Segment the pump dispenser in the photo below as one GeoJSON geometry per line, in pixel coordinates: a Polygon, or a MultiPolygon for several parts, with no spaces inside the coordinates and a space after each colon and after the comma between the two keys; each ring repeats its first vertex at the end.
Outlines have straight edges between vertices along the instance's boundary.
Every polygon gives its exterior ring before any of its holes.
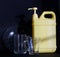
{"type": "MultiPolygon", "coordinates": [[[[28,8],[28,10],[34,10],[34,14],[32,16],[32,21],[34,21],[36,19],[38,19],[38,14],[36,13],[37,7],[32,7],[34,8],[28,8]]],[[[33,23],[34,22],[32,22],[32,23],[33,23]]]]}

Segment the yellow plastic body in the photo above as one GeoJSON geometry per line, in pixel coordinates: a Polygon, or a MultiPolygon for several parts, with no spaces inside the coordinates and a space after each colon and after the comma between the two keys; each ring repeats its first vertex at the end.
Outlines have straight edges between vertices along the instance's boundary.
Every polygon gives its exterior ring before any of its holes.
{"type": "Polygon", "coordinates": [[[51,53],[55,52],[57,47],[56,46],[56,16],[54,12],[50,11],[47,11],[43,12],[41,16],[40,15],[39,19],[37,14],[33,14],[32,19],[32,32],[33,40],[33,44],[34,52],[37,53],[37,52],[40,53],[51,53]],[[51,14],[52,16],[52,18],[46,18],[43,16],[47,14],[51,14]]]}

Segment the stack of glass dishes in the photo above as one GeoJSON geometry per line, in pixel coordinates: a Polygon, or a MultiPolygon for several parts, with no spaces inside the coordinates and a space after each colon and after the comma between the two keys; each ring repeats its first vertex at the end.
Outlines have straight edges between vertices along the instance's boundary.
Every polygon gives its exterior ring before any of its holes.
{"type": "Polygon", "coordinates": [[[26,54],[28,52],[30,54],[34,53],[33,52],[32,37],[26,34],[18,34],[17,31],[17,27],[11,27],[9,28],[4,32],[3,39],[5,45],[9,50],[15,54],[26,54]]]}

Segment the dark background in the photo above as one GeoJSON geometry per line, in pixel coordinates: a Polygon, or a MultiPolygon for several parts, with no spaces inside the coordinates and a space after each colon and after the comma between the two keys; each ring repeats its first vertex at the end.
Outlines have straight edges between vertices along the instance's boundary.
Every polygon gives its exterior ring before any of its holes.
{"type": "MultiPolygon", "coordinates": [[[[59,25],[60,21],[59,18],[60,20],[59,14],[60,16],[60,10],[59,12],[60,7],[59,4],[59,0],[0,0],[0,38],[2,39],[2,36],[5,30],[10,27],[17,26],[18,25],[20,20],[21,20],[21,17],[25,17],[23,18],[26,23],[28,23],[28,27],[29,25],[29,21],[31,24],[31,17],[33,13],[33,11],[28,11],[27,9],[31,7],[35,7],[33,6],[38,7],[38,9],[37,13],[39,17],[41,15],[43,11],[54,11],[56,14],[57,19],[56,17],[57,21],[56,19],[57,24],[57,28],[56,26],[57,30],[56,29],[57,33],[57,51],[56,52],[57,54],[60,53],[60,34],[59,36],[60,32],[60,29],[59,31],[60,27],[60,25],[59,27],[60,23],[59,25]]],[[[4,47],[3,47],[2,43],[0,43],[0,53],[3,54],[10,54],[10,52],[4,47]]],[[[30,28],[29,31],[31,32],[30,28]]],[[[2,41],[1,39],[0,42],[2,42],[2,41]]]]}

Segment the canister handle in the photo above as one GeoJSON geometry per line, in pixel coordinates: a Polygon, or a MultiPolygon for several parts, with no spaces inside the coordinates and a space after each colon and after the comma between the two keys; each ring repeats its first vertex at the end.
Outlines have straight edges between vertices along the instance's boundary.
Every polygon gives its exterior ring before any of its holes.
{"type": "Polygon", "coordinates": [[[41,14],[40,19],[51,19],[55,20],[56,18],[56,16],[54,12],[52,11],[45,11],[41,14]],[[48,14],[52,15],[52,18],[47,18],[45,17],[46,13],[48,16],[48,14]]]}

